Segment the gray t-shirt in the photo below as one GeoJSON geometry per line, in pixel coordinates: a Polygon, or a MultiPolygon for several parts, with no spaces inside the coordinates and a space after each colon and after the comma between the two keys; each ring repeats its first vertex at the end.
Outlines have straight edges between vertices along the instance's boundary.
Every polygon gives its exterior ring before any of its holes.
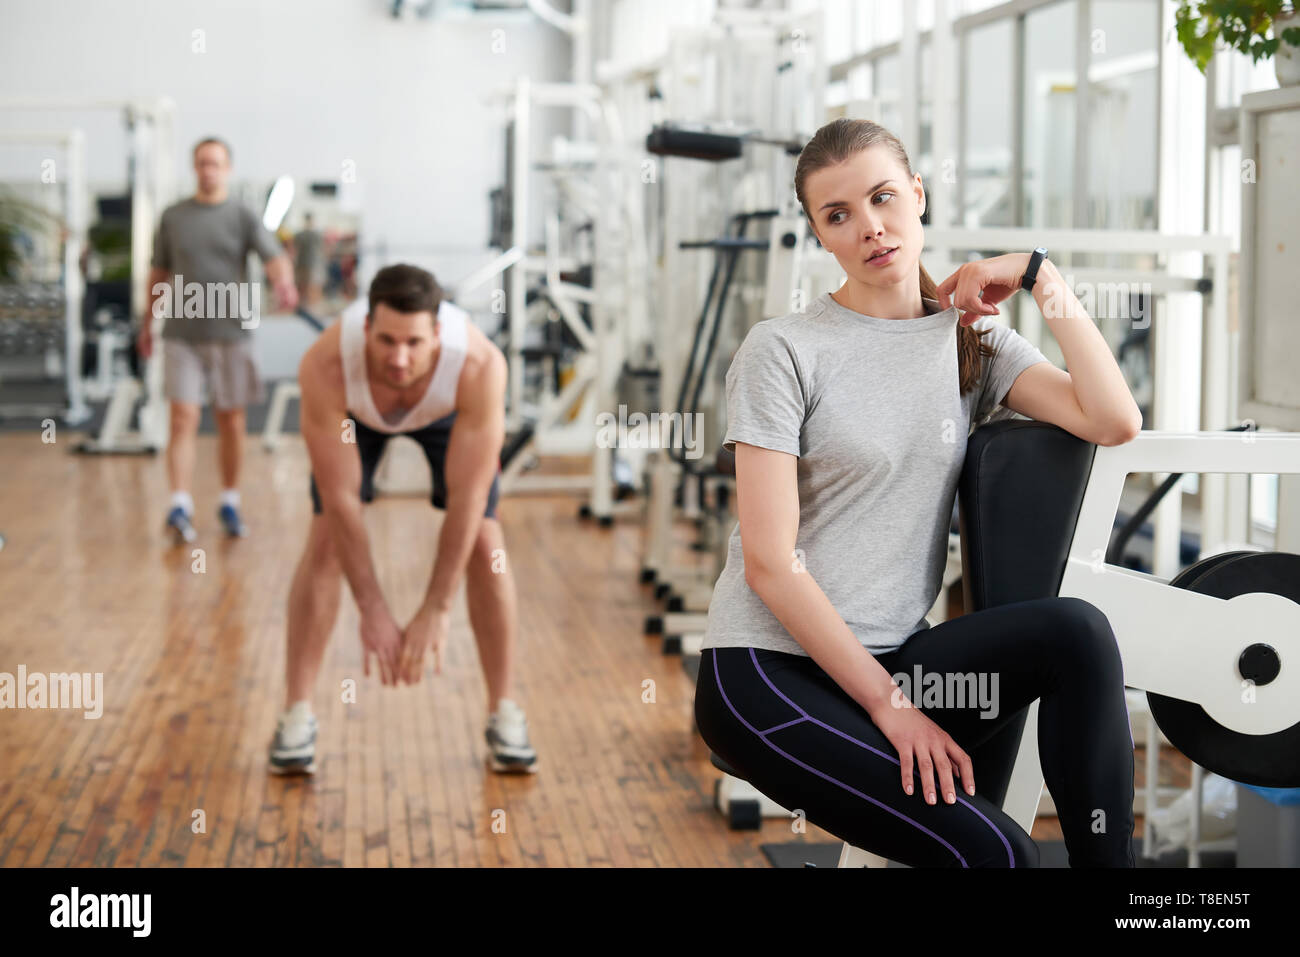
{"type": "MultiPolygon", "coordinates": [[[[975,328],[993,328],[983,339],[996,353],[984,360],[979,386],[959,396],[957,309],[926,299],[927,316],[903,320],[872,317],[849,310],[824,293],[805,312],[762,321],[751,327],[725,375],[728,424],[723,446],[732,451],[739,442],[796,455],[800,517],[793,563],[799,560],[858,639],[873,654],[897,649],[910,635],[929,626],[925,618],[941,588],[953,502],[969,433],[989,419],[1015,416],[997,408],[1019,374],[1032,364],[1048,361],[1038,349],[1006,325],[982,317],[975,328]]],[[[727,562],[714,588],[703,647],[752,647],[808,655],[745,581],[739,522],[729,537],[727,562]]]]}
{"type": "MultiPolygon", "coordinates": [[[[251,334],[251,328],[245,328],[238,307],[253,305],[253,290],[246,285],[248,251],[255,250],[264,263],[284,250],[251,209],[231,199],[218,204],[205,204],[191,198],[172,205],[163,212],[155,237],[152,265],[169,273],[167,281],[173,288],[162,336],[192,341],[233,340],[251,334]],[[205,294],[200,298],[185,291],[190,283],[200,283],[205,294]],[[233,296],[215,286],[240,283],[233,296]],[[178,276],[181,283],[181,297],[174,295],[178,276]],[[209,310],[209,302],[222,304],[209,310]],[[216,290],[211,300],[207,290],[216,290]]],[[[270,288],[259,288],[256,301],[260,312],[269,312],[272,305],[270,288]]]]}

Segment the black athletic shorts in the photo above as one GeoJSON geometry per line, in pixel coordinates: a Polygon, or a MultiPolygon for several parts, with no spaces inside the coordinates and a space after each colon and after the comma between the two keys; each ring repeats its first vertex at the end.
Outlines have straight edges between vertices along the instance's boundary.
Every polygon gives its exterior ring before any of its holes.
{"type": "MultiPolygon", "coordinates": [[[[453,412],[449,416],[436,421],[421,429],[403,433],[383,433],[366,426],[349,413],[354,425],[354,435],[361,460],[362,472],[360,496],[363,503],[374,499],[374,473],[388,439],[394,435],[404,435],[414,440],[421,446],[429,463],[432,475],[432,505],[445,510],[447,491],[444,466],[452,428],[457,413],[453,412]]],[[[499,495],[500,467],[492,482],[485,517],[495,518],[495,510],[499,495]]],[[[322,510],[319,493],[313,475],[310,486],[314,514],[320,514],[322,510]]]]}

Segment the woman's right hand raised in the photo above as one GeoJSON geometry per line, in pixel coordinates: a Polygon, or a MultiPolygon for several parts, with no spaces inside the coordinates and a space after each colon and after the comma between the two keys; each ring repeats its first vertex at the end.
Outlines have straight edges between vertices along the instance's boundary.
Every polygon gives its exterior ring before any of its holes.
{"type": "Polygon", "coordinates": [[[944,730],[919,710],[895,687],[893,694],[869,716],[898,752],[902,785],[905,792],[911,795],[913,784],[913,768],[915,764],[927,803],[936,804],[934,772],[938,771],[938,781],[946,802],[955,803],[955,789],[952,773],[955,767],[968,792],[973,796],[975,789],[971,759],[944,730]]]}

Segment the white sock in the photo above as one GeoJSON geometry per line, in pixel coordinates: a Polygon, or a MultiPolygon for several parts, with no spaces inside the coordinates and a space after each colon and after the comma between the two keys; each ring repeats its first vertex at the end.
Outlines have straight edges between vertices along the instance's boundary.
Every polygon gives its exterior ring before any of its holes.
{"type": "Polygon", "coordinates": [[[171,499],[171,508],[180,507],[187,516],[193,516],[194,504],[190,493],[183,491],[173,491],[171,499]]]}
{"type": "Polygon", "coordinates": [[[285,716],[292,722],[298,722],[305,721],[313,716],[313,712],[311,702],[307,700],[302,700],[295,702],[285,712],[285,716]]]}
{"type": "Polygon", "coordinates": [[[221,492],[220,501],[222,505],[229,505],[234,508],[238,508],[240,504],[240,494],[238,489],[225,489],[221,492]]]}

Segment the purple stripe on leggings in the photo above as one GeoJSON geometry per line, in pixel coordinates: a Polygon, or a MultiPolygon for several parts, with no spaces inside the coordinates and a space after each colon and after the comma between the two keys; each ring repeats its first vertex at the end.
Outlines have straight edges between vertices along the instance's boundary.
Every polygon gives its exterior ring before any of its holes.
{"type": "MultiPolygon", "coordinates": [[[[767,746],[798,766],[893,814],[934,838],[951,851],[961,863],[962,868],[969,866],[957,850],[940,836],[904,814],[816,769],[787,753],[768,740],[764,733],[757,730],[743,718],[727,697],[721,683],[717,659],[717,649],[714,648],[714,665],[715,677],[720,695],[737,720],[762,740],[767,746]]],[[[801,711],[805,718],[811,717],[801,711]]]]}
{"type": "Polygon", "coordinates": [[[764,731],[758,733],[761,735],[766,735],[793,725],[807,720],[807,717],[800,717],[767,729],[764,731]]]}
{"type": "MultiPolygon", "coordinates": [[[[884,758],[901,767],[899,760],[837,729],[807,713],[777,688],[763,671],[757,660],[755,649],[750,647],[750,658],[759,674],[770,689],[791,707],[806,718],[819,726],[884,758]]],[[[1008,852],[1009,866],[1014,868],[1015,864],[1014,854],[1006,837],[980,810],[965,800],[958,789],[954,795],[956,802],[970,809],[996,833],[1008,852]]],[[[716,670],[716,650],[715,652],[715,672],[716,670]]]]}
{"type": "MultiPolygon", "coordinates": [[[[720,695],[738,721],[762,740],[767,746],[798,766],[891,813],[933,838],[953,853],[963,867],[970,866],[956,849],[939,835],[906,815],[887,805],[814,768],[782,750],[766,738],[768,732],[760,732],[747,722],[730,701],[722,687],[717,657],[717,649],[713,649],[714,653],[713,659],[715,678],[720,695]]],[[[898,760],[833,728],[808,714],[775,687],[758,664],[752,647],[749,653],[757,671],[767,685],[784,701],[798,712],[802,717],[779,727],[784,727],[801,720],[808,720],[849,740],[897,764],[898,760]]],[[[1005,837],[986,817],[964,800],[957,798],[990,825],[1007,847],[1011,866],[1015,866],[1014,856],[1005,837]]]]}

